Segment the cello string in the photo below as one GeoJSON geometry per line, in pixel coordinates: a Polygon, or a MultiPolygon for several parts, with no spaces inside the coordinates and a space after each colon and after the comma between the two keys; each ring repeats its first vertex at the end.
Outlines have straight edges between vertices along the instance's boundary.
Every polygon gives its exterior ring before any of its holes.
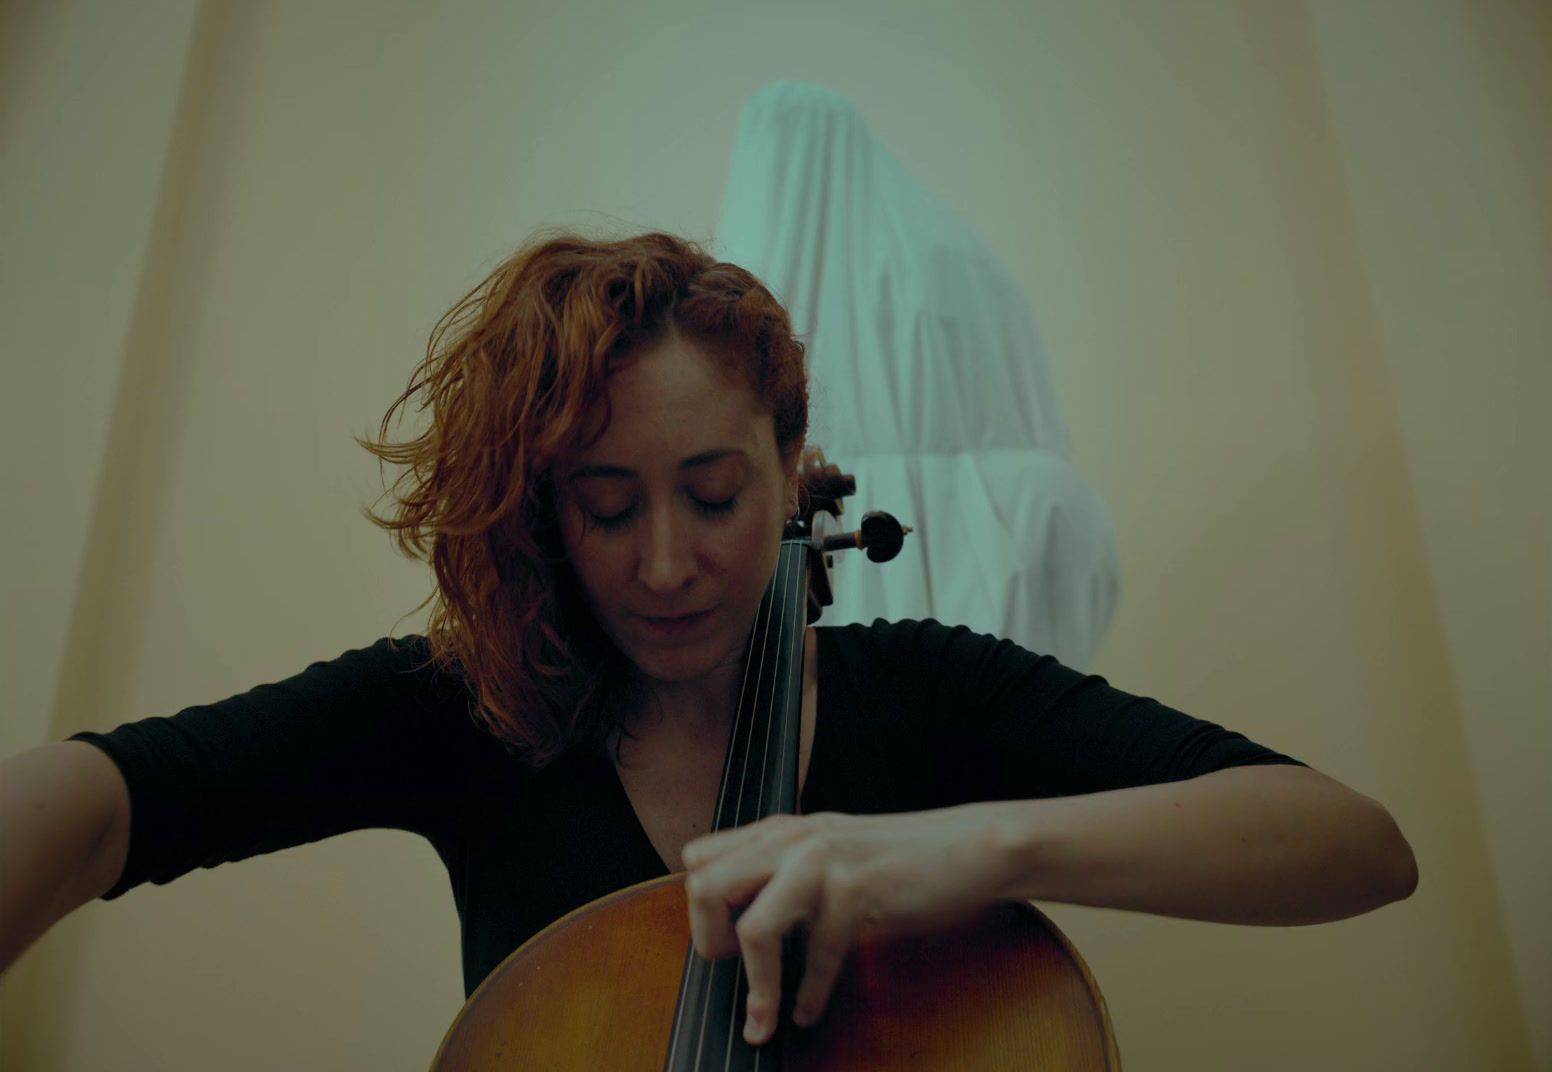
{"type": "MultiPolygon", "coordinates": [[[[779,637],[786,624],[788,575],[796,572],[792,565],[794,557],[788,544],[783,542],[779,556],[778,568],[771,587],[770,615],[774,616],[779,605],[780,615],[777,633],[779,637]]],[[[733,960],[733,1000],[729,1006],[729,1022],[725,1025],[727,1041],[724,1056],[724,1069],[730,1068],[732,1051],[737,1034],[738,997],[747,992],[743,958],[740,952],[733,960]]],[[[754,719],[752,714],[748,729],[749,739],[746,746],[735,806],[734,827],[744,825],[745,792],[749,787],[749,767],[754,751],[754,719]]],[[[772,644],[768,618],[767,628],[760,647],[760,670],[755,680],[763,684],[766,656],[772,644]]],[[[761,793],[755,795],[752,805],[755,820],[761,819],[760,808],[763,797],[763,770],[766,757],[762,754],[761,770],[762,776],[761,793]]],[[[774,670],[769,691],[769,707],[766,713],[768,749],[769,724],[774,707],[774,670]]],[[[752,706],[757,708],[761,697],[758,684],[752,706]]],[[[756,1052],[756,1069],[759,1065],[761,1054],[756,1052]]]]}
{"type": "MultiPolygon", "coordinates": [[[[782,736],[778,753],[778,769],[775,774],[778,791],[790,781],[793,786],[792,814],[799,814],[801,806],[797,783],[797,771],[787,773],[786,764],[789,755],[796,755],[801,749],[793,747],[789,734],[796,731],[800,747],[804,675],[802,671],[806,637],[806,621],[799,617],[794,628],[781,631],[782,638],[791,637],[787,661],[783,664],[787,671],[789,688],[793,680],[792,668],[797,667],[797,698],[794,706],[789,692],[782,714],[781,723],[782,736]],[[796,706],[797,719],[785,717],[796,706]]],[[[783,622],[790,607],[799,616],[806,605],[806,571],[802,568],[807,561],[807,548],[798,548],[792,570],[792,584],[795,589],[783,604],[783,622]]],[[[760,1068],[765,1050],[756,1050],[756,1071],[760,1068]]],[[[762,780],[769,769],[769,762],[762,762],[760,769],[762,780]]],[[[773,685],[771,702],[773,715],[775,710],[775,690],[773,685]]],[[[768,719],[767,728],[767,756],[769,747],[770,723],[768,719]]],[[[762,782],[761,799],[766,794],[762,782]]]]}
{"type": "MultiPolygon", "coordinates": [[[[745,724],[744,713],[751,668],[754,664],[758,644],[759,668],[754,674],[755,690],[754,702],[750,703],[750,722],[759,698],[759,686],[769,645],[770,618],[774,614],[778,598],[766,602],[764,621],[756,623],[745,660],[745,670],[733,732],[735,740],[740,731],[752,736],[752,727],[745,724]]],[[[695,1013],[698,1020],[694,1067],[699,1070],[703,1061],[708,1023],[706,1013],[715,984],[718,968],[726,961],[711,961],[706,976],[706,983],[695,1013]]],[[[745,747],[744,768],[740,775],[730,828],[741,825],[744,790],[746,786],[750,747],[745,747]]],[[[773,585],[773,592],[780,593],[786,585],[786,575],[792,557],[788,552],[789,541],[783,541],[773,585]]],[[[741,955],[734,959],[734,999],[729,1016],[736,1020],[737,997],[743,976],[741,955]]],[[[723,781],[719,791],[719,802],[726,797],[733,768],[731,763],[725,765],[723,781]]],[[[728,1032],[728,1046],[724,1056],[724,1070],[731,1064],[732,1026],[730,1022],[728,1032]]],[[[783,604],[781,621],[785,622],[785,597],[778,597],[783,604]]]]}
{"type": "MultiPolygon", "coordinates": [[[[696,1035],[695,1068],[699,1068],[703,1054],[707,1024],[706,1013],[718,961],[709,961],[706,988],[699,1001],[692,1010],[687,1005],[685,999],[689,992],[690,974],[688,970],[684,973],[678,1007],[681,1013],[672,1032],[667,1067],[671,1068],[682,1038],[682,1032],[687,1029],[696,1035]],[[691,1023],[685,1024],[686,1012],[691,1019],[691,1023]]],[[[761,624],[758,620],[752,628],[749,649],[746,653],[730,746],[737,737],[744,714],[750,681],[750,669],[754,662],[752,655],[761,624]]],[[[731,767],[729,763],[724,766],[723,779],[717,795],[717,811],[727,796],[731,767]]],[[[713,814],[713,830],[722,829],[715,824],[719,815],[713,814]]],[[[766,615],[771,613],[767,605],[766,615]]],[[[754,686],[758,689],[758,678],[754,686]]]]}
{"type": "MultiPolygon", "coordinates": [[[[802,599],[802,566],[807,558],[807,549],[795,545],[795,554],[788,555],[788,578],[775,583],[782,600],[782,624],[778,631],[778,643],[795,633],[802,639],[802,628],[787,628],[788,614],[796,621],[795,603],[802,599]]],[[[788,649],[787,661],[778,661],[771,677],[770,708],[765,719],[765,748],[758,767],[760,784],[754,800],[757,808],[765,799],[765,777],[770,771],[770,747],[771,727],[776,719],[776,673],[786,671],[789,685],[792,680],[792,658],[801,658],[801,646],[795,654],[788,649]]],[[[786,784],[780,779],[787,771],[788,718],[782,717],[782,747],[777,756],[779,768],[774,774],[778,787],[786,784]]],[[[757,1070],[764,1061],[765,1050],[754,1050],[754,1066],[757,1070]]],[[[741,988],[747,988],[747,976],[740,970],[735,983],[741,988]]],[[[788,697],[782,713],[792,710],[792,698],[788,697]]],[[[798,704],[802,704],[802,693],[799,689],[798,704]]],[[[739,956],[739,964],[742,969],[743,958],[739,956]]],[[[793,811],[799,810],[793,800],[793,811]]],[[[803,709],[799,705],[799,719],[803,709]]],[[[732,1006],[737,1010],[737,1000],[732,1006]]]]}
{"type": "MultiPolygon", "coordinates": [[[[778,575],[772,589],[780,594],[781,610],[781,625],[778,631],[778,642],[794,631],[787,627],[788,614],[795,601],[789,597],[786,589],[801,582],[803,573],[800,567],[805,560],[805,548],[796,545],[793,553],[784,554],[787,576],[778,575]]],[[[765,778],[769,770],[770,741],[772,729],[776,716],[777,681],[773,672],[769,696],[766,723],[764,749],[757,769],[760,781],[755,800],[757,819],[760,805],[766,798],[765,778]]],[[[746,989],[746,979],[742,967],[742,957],[738,956],[737,963],[739,968],[734,985],[739,989],[746,989]]],[[[758,1072],[762,1064],[766,1051],[758,1048],[755,1052],[754,1069],[758,1072]]],[[[736,1023],[729,1023],[729,1053],[724,1068],[730,1067],[732,1039],[736,1023]]],[[[777,760],[781,767],[777,776],[785,772],[786,749],[782,748],[777,760]]],[[[778,662],[776,669],[787,668],[790,674],[792,653],[789,649],[787,662],[778,662]]],[[[783,743],[786,739],[788,719],[782,717],[783,743]]],[[[736,1022],[737,1002],[735,998],[730,1014],[736,1022]]],[[[789,551],[785,543],[782,551],[789,551]]],[[[748,769],[748,755],[744,768],[748,769]]],[[[784,784],[778,780],[777,785],[784,784]]]]}

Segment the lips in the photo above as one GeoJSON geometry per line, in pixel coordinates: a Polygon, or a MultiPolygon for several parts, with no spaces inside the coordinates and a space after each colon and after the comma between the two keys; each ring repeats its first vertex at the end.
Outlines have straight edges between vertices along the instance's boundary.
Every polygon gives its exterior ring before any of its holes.
{"type": "Polygon", "coordinates": [[[638,615],[639,620],[649,629],[660,635],[675,635],[692,632],[707,620],[716,607],[703,610],[670,618],[638,615]]]}

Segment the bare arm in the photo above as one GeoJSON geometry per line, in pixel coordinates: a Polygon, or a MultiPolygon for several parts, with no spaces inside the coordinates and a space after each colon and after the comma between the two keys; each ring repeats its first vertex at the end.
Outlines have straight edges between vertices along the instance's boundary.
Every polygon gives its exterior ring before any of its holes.
{"type": "Polygon", "coordinates": [[[1061,798],[987,803],[991,851],[1004,857],[1007,898],[1051,900],[1220,922],[1272,925],[1319,923],[1353,916],[1410,895],[1417,884],[1417,866],[1411,848],[1388,812],[1378,803],[1311,769],[1280,765],[1231,768],[1183,781],[1061,798]]]}
{"type": "Polygon", "coordinates": [[[0,973],[10,966],[31,944],[64,916],[110,889],[122,871],[128,846],[129,806],[128,789],[115,763],[99,749],[83,741],[55,742],[0,760],[0,973]]]}

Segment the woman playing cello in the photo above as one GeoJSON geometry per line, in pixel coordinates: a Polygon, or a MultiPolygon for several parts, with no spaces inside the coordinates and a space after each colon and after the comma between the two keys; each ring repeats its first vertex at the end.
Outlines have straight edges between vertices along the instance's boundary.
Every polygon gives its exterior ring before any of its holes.
{"type": "Polygon", "coordinates": [[[383,459],[408,466],[393,516],[374,520],[432,563],[438,587],[425,636],[382,640],[229,699],[50,745],[6,760],[0,827],[31,865],[0,875],[0,967],[73,907],[204,868],[370,826],[412,830],[430,839],[450,871],[461,922],[466,995],[527,939],[572,910],[631,885],[683,870],[693,948],[706,959],[740,957],[747,984],[746,1041],[763,1044],[784,1014],[800,1027],[820,1021],[849,948],[869,935],[928,928],[1000,900],[1042,899],[1214,921],[1288,926],[1345,918],[1410,895],[1417,878],[1411,848],[1383,806],[1288,756],[999,638],[928,618],[805,630],[796,813],[711,832],[746,647],[787,520],[800,511],[808,400],[802,349],[780,304],[752,275],[668,234],[652,233],[614,242],[561,234],[525,245],[449,313],[418,376],[389,412],[422,390],[435,419],[408,444],[362,443],[383,459]],[[783,1010],[782,940],[802,934],[805,966],[783,1010]],[[19,801],[67,783],[45,829],[19,801]]]}

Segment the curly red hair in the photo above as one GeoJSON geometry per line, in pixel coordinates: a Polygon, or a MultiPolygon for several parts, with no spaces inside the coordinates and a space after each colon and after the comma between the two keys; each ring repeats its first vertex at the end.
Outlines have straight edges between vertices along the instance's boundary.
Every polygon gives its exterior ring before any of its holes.
{"type": "Polygon", "coordinates": [[[777,450],[785,463],[802,451],[809,421],[804,345],[793,333],[788,313],[751,272],[710,256],[696,243],[661,231],[610,241],[554,229],[542,231],[504,261],[439,321],[408,387],[383,416],[379,441],[354,438],[381,460],[408,467],[393,485],[395,509],[385,518],[365,509],[369,521],[392,533],[406,557],[430,559],[437,587],[416,609],[435,599],[426,630],[433,665],[460,675],[472,691],[471,716],[535,770],[577,746],[600,750],[644,697],[634,666],[594,622],[563,550],[553,496],[552,467],[560,454],[595,442],[603,427],[583,443],[582,417],[601,401],[607,418],[606,376],[632,353],[677,332],[739,369],[774,420],[777,450]],[[434,412],[426,433],[402,444],[386,441],[391,415],[419,391],[434,412]]]}

